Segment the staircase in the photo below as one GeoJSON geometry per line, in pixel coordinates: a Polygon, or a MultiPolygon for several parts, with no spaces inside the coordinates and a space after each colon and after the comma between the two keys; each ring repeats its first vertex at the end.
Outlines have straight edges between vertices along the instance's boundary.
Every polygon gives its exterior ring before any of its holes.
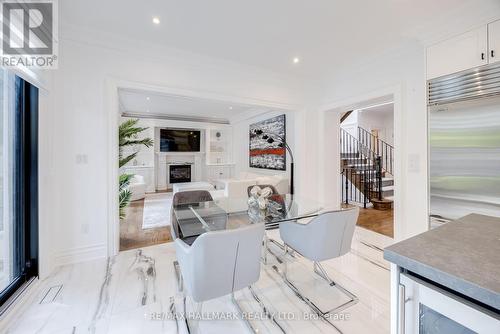
{"type": "Polygon", "coordinates": [[[358,138],[341,128],[340,148],[341,158],[342,202],[348,205],[350,201],[363,204],[365,208],[371,203],[374,208],[382,210],[390,209],[392,205],[394,190],[393,169],[393,147],[374,136],[364,129],[358,127],[358,138]]]}
{"type": "Polygon", "coordinates": [[[370,132],[363,128],[358,126],[357,131],[358,132],[357,139],[359,140],[360,144],[371,149],[376,155],[381,157],[382,169],[393,176],[393,161],[394,147],[386,142],[380,139],[374,135],[370,132]]]}

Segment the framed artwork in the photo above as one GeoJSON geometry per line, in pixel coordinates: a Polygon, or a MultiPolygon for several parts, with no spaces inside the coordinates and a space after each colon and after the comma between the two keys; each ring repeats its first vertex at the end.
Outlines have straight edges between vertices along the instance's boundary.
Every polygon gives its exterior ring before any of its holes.
{"type": "Polygon", "coordinates": [[[249,126],[249,166],[253,168],[258,168],[275,170],[286,171],[286,151],[285,147],[286,139],[286,115],[284,114],[275,117],[254,123],[249,126]]]}

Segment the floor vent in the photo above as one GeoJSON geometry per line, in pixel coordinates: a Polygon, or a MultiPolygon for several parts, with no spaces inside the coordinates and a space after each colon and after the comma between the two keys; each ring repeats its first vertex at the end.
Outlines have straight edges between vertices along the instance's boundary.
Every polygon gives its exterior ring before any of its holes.
{"type": "Polygon", "coordinates": [[[39,304],[46,304],[54,302],[54,301],[59,294],[62,289],[63,285],[58,285],[50,287],[44,295],[39,304]]]}

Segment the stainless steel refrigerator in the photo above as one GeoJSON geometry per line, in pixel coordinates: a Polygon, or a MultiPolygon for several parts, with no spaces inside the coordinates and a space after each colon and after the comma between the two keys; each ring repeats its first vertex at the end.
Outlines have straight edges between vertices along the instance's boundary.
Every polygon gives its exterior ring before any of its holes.
{"type": "Polygon", "coordinates": [[[461,217],[470,213],[478,213],[500,217],[500,64],[484,66],[471,70],[431,80],[427,84],[428,93],[429,163],[430,222],[432,228],[444,222],[461,217]]]}

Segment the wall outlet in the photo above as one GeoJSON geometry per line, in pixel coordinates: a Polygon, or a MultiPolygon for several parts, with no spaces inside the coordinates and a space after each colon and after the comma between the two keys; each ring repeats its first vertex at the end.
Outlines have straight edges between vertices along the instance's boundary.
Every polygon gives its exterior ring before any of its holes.
{"type": "Polygon", "coordinates": [[[413,173],[419,173],[420,171],[420,158],[418,154],[410,154],[408,157],[408,172],[413,173]]]}
{"type": "Polygon", "coordinates": [[[84,234],[88,234],[89,232],[89,224],[87,223],[85,223],[81,225],[81,232],[84,234]]]}

